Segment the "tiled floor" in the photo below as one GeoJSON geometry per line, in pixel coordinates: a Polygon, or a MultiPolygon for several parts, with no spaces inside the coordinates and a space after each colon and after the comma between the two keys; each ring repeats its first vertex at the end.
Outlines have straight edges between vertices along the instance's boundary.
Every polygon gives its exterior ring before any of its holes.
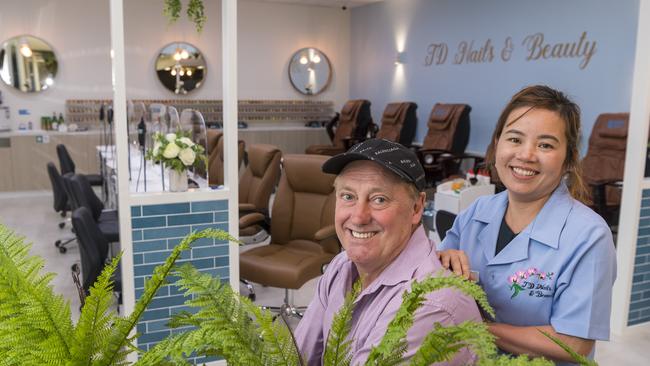
{"type": "MultiPolygon", "coordinates": [[[[61,254],[54,246],[54,241],[59,238],[72,236],[69,230],[69,223],[62,231],[57,225],[62,218],[53,212],[51,195],[47,192],[33,192],[24,194],[12,194],[0,193],[0,223],[9,227],[18,233],[25,236],[29,242],[33,242],[32,253],[45,257],[45,270],[58,274],[52,282],[55,291],[70,300],[74,319],[78,318],[79,299],[70,274],[70,266],[79,260],[79,252],[76,244],[70,245],[67,254],[61,254]]],[[[647,365],[650,346],[650,324],[631,329],[625,336],[612,336],[612,340],[608,342],[598,342],[596,350],[596,361],[603,366],[647,365]]],[[[281,304],[284,294],[282,290],[255,286],[258,303],[266,305],[277,305],[281,304]]],[[[307,306],[315,289],[316,280],[313,280],[294,293],[294,302],[300,306],[307,306]]],[[[291,324],[295,326],[296,322],[292,320],[291,324]]]]}

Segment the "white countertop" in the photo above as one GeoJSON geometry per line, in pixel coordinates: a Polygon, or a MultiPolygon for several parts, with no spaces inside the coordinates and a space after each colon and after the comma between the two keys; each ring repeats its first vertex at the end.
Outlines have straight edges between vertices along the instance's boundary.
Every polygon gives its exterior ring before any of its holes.
{"type": "Polygon", "coordinates": [[[0,132],[0,138],[24,136],[32,136],[47,135],[51,136],[58,135],[94,135],[101,134],[101,130],[93,130],[69,132],[50,131],[44,130],[11,130],[13,131],[0,132]]]}

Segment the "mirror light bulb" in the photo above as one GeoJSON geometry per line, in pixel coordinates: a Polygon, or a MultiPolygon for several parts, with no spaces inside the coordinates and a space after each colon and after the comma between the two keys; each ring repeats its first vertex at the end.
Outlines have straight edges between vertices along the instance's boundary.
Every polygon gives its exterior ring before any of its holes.
{"type": "Polygon", "coordinates": [[[184,76],[185,73],[183,69],[181,69],[179,73],[180,76],[184,76]]]}
{"type": "Polygon", "coordinates": [[[308,63],[308,61],[307,57],[303,56],[300,59],[300,63],[304,65],[308,63]]]}
{"type": "Polygon", "coordinates": [[[174,76],[176,75],[176,70],[174,69],[171,70],[171,75],[174,76]]]}
{"type": "Polygon", "coordinates": [[[187,76],[192,76],[192,70],[188,69],[186,73],[187,76]]]}
{"type": "Polygon", "coordinates": [[[180,61],[182,57],[180,52],[178,50],[174,53],[173,57],[175,61],[180,61]]]}
{"type": "Polygon", "coordinates": [[[32,56],[33,53],[30,47],[25,43],[26,44],[22,44],[20,48],[20,52],[23,56],[27,58],[32,56]]]}
{"type": "Polygon", "coordinates": [[[189,52],[188,54],[187,50],[183,49],[180,54],[180,57],[183,59],[187,59],[189,56],[189,52]]]}

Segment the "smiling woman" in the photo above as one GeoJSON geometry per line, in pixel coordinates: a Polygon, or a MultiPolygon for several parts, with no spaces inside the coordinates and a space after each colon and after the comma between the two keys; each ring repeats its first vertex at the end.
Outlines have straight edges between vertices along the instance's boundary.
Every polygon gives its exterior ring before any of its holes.
{"type": "Polygon", "coordinates": [[[487,160],[490,167],[507,190],[499,194],[480,198],[457,218],[441,244],[439,254],[443,265],[467,276],[471,270],[478,272],[479,281],[496,313],[496,318],[488,319],[490,332],[497,337],[497,344],[504,352],[542,356],[559,361],[558,366],[572,361],[560,347],[546,338],[540,329],[560,339],[583,355],[592,358],[595,340],[608,340],[613,283],[616,276],[616,261],[611,231],[602,218],[582,203],[587,197],[580,173],[578,142],[580,135],[580,108],[560,92],[545,86],[531,86],[514,95],[501,114],[488,149],[487,160]]]}

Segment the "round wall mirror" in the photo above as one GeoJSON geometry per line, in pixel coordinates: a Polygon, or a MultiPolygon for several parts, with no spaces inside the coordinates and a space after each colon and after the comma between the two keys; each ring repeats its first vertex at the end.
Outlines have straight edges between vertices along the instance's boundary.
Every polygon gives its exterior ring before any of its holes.
{"type": "Polygon", "coordinates": [[[58,68],[58,64],[56,56],[51,46],[46,42],[39,38],[27,35],[22,35],[10,39],[2,43],[0,50],[0,77],[6,84],[24,92],[38,92],[52,87],[58,68]]]}
{"type": "Polygon", "coordinates": [[[199,50],[194,46],[188,43],[180,42],[176,42],[163,47],[158,56],[155,66],[157,75],[164,87],[176,94],[185,94],[201,86],[206,74],[207,70],[205,59],[199,50]]]}
{"type": "Polygon", "coordinates": [[[316,48],[303,48],[294,53],[289,64],[289,78],[294,88],[301,93],[307,95],[316,95],[324,91],[329,84],[331,77],[331,66],[329,60],[325,54],[316,48]]]}

